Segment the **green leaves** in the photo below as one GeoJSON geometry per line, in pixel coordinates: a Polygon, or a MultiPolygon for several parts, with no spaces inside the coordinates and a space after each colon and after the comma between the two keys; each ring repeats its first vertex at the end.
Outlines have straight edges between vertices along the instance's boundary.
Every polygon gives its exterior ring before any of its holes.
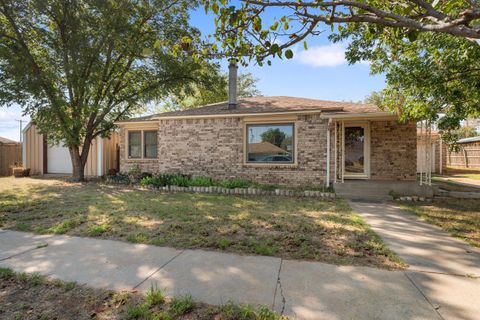
{"type": "Polygon", "coordinates": [[[285,51],[285,57],[288,59],[292,59],[294,54],[293,55],[293,51],[290,49],[289,49],[285,51]]]}

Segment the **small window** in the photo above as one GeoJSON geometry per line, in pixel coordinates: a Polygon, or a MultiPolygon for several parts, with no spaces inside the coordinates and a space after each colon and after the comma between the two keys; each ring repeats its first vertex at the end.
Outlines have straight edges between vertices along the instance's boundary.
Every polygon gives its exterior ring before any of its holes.
{"type": "Polygon", "coordinates": [[[141,144],[141,132],[139,131],[129,131],[128,134],[128,157],[131,158],[141,158],[142,151],[141,150],[142,145],[141,144]]]}
{"type": "Polygon", "coordinates": [[[247,125],[247,162],[252,163],[294,163],[294,123],[288,124],[277,124],[247,125]]]}
{"type": "Polygon", "coordinates": [[[144,131],[144,158],[156,158],[157,156],[157,132],[155,131],[144,131]]]}

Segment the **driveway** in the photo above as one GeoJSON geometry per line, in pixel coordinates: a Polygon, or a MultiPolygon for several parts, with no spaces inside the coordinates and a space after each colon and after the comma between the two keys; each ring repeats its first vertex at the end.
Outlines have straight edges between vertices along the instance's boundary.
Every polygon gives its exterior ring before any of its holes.
{"type": "Polygon", "coordinates": [[[416,216],[408,213],[392,203],[377,203],[355,202],[351,201],[350,204],[353,209],[362,216],[375,232],[381,236],[385,243],[403,259],[410,266],[405,274],[445,319],[477,319],[480,312],[480,251],[449,235],[439,228],[419,220],[416,216]]]}

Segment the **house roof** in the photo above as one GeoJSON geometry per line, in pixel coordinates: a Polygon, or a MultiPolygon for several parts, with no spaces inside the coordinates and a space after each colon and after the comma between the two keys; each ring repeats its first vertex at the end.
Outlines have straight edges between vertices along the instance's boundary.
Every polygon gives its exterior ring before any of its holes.
{"type": "Polygon", "coordinates": [[[235,109],[228,109],[228,102],[224,102],[207,105],[198,108],[183,110],[167,112],[142,117],[134,118],[122,122],[128,122],[151,121],[164,118],[211,116],[255,114],[286,112],[296,113],[299,112],[319,112],[352,113],[372,113],[381,111],[377,106],[370,104],[366,104],[347,102],[330,101],[302,98],[282,96],[271,96],[267,97],[261,96],[256,97],[244,98],[239,99],[235,109]]]}
{"type": "Polygon", "coordinates": [[[0,144],[18,144],[21,143],[10,139],[9,139],[2,137],[0,137],[0,144]]]}
{"type": "Polygon", "coordinates": [[[269,142],[262,142],[258,143],[252,143],[248,144],[248,149],[249,153],[258,154],[282,153],[288,153],[285,150],[269,142]]]}
{"type": "Polygon", "coordinates": [[[457,143],[463,143],[476,142],[480,142],[480,136],[475,136],[477,137],[464,138],[457,141],[457,143]]]}

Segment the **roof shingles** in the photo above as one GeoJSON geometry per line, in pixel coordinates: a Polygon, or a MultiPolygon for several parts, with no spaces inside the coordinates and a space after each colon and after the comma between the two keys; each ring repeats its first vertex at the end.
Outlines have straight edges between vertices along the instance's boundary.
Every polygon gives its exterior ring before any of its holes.
{"type": "Polygon", "coordinates": [[[254,114],[282,112],[318,111],[327,112],[365,113],[382,111],[377,106],[370,104],[365,104],[349,102],[343,102],[319,100],[284,96],[274,96],[266,97],[261,96],[257,97],[243,98],[239,99],[235,109],[228,109],[228,102],[224,102],[203,106],[198,108],[166,112],[143,117],[129,119],[127,122],[134,121],[146,121],[158,118],[190,116],[229,115],[242,114],[254,114]]]}

